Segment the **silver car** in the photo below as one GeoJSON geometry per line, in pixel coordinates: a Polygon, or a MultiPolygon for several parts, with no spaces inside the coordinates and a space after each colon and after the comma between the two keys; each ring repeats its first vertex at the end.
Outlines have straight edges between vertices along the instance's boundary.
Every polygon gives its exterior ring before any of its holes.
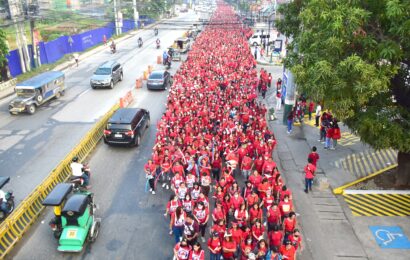
{"type": "Polygon", "coordinates": [[[96,71],[94,73],[90,80],[90,84],[93,89],[95,89],[99,87],[107,87],[111,89],[113,89],[115,84],[118,82],[123,80],[123,69],[121,65],[117,62],[115,61],[107,61],[100,65],[96,71]]]}

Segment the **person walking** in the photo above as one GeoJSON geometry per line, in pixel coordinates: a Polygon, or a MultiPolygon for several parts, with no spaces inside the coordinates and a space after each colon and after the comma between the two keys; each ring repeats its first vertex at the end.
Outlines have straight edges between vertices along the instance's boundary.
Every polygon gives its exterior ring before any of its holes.
{"type": "Polygon", "coordinates": [[[146,176],[147,181],[150,187],[150,190],[149,190],[154,196],[155,194],[155,181],[156,171],[156,167],[152,160],[148,160],[147,164],[145,164],[144,169],[146,176]]]}
{"type": "Polygon", "coordinates": [[[73,53],[72,55],[75,61],[77,68],[79,65],[79,54],[77,53],[73,53]]]}
{"type": "Polygon", "coordinates": [[[308,164],[304,167],[305,177],[305,193],[308,193],[308,190],[312,191],[312,186],[313,180],[315,176],[316,166],[315,167],[312,163],[312,158],[308,158],[308,164]]]}
{"type": "Polygon", "coordinates": [[[170,235],[174,234],[175,243],[177,244],[182,238],[184,229],[184,225],[186,217],[186,213],[183,210],[181,206],[178,206],[173,214],[172,212],[171,215],[170,223],[169,227],[170,231],[170,235]]]}
{"type": "Polygon", "coordinates": [[[257,60],[258,54],[258,48],[259,47],[255,46],[254,51],[254,59],[257,60]]]}
{"type": "Polygon", "coordinates": [[[276,111],[279,111],[281,108],[282,99],[281,98],[281,93],[278,89],[278,91],[276,91],[276,108],[275,106],[276,111]]]}
{"type": "Polygon", "coordinates": [[[326,127],[325,144],[324,149],[332,149],[332,145],[333,129],[334,131],[333,127],[333,124],[331,123],[326,127]]]}
{"type": "Polygon", "coordinates": [[[312,164],[315,166],[317,166],[317,161],[318,161],[320,157],[318,153],[317,152],[317,147],[315,146],[312,147],[312,152],[308,155],[309,156],[307,157],[312,159],[312,164]]]}
{"type": "Polygon", "coordinates": [[[287,117],[287,132],[289,135],[292,131],[292,127],[294,118],[293,111],[290,111],[287,117]]]}
{"type": "Polygon", "coordinates": [[[315,126],[318,127],[319,125],[319,120],[321,116],[321,112],[322,108],[319,102],[316,107],[315,116],[315,126]]]}

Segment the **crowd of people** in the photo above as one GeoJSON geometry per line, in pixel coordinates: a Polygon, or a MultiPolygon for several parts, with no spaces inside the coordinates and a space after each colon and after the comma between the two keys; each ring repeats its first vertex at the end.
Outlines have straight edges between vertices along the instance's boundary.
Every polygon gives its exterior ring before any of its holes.
{"type": "MultiPolygon", "coordinates": [[[[169,234],[173,236],[175,244],[173,249],[174,259],[182,260],[186,259],[203,260],[207,254],[210,259],[265,259],[296,259],[296,251],[302,247],[301,235],[297,227],[297,219],[294,210],[292,192],[286,186],[281,174],[272,158],[272,153],[276,145],[274,134],[268,129],[266,118],[267,108],[259,102],[257,93],[259,82],[258,71],[247,40],[253,33],[250,29],[240,24],[231,7],[220,3],[207,27],[196,40],[186,60],[174,76],[174,83],[170,90],[165,113],[157,124],[157,134],[152,157],[145,166],[147,181],[147,190],[153,194],[159,189],[171,192],[164,216],[169,219],[169,234]]],[[[264,71],[260,75],[270,84],[271,76],[264,71]]]]}

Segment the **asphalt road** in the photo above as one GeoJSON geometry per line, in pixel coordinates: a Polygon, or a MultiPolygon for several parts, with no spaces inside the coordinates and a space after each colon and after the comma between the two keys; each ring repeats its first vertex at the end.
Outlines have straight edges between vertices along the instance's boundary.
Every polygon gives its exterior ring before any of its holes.
{"type": "MultiPolygon", "coordinates": [[[[169,19],[158,25],[162,49],[156,49],[154,33],[152,29],[143,30],[132,37],[117,44],[117,53],[111,54],[109,47],[85,60],[80,61],[79,67],[71,68],[66,71],[66,95],[57,100],[53,100],[38,109],[35,115],[22,114],[15,116],[11,116],[8,111],[8,104],[12,97],[0,100],[0,176],[11,176],[11,182],[4,188],[13,190],[17,204],[31,192],[68,153],[103,114],[123,95],[131,88],[135,86],[135,81],[149,65],[154,65],[158,55],[162,55],[163,50],[172,44],[175,38],[180,37],[192,24],[197,22],[197,16],[192,12],[181,14],[178,18],[169,19]],[[115,59],[123,65],[124,71],[124,80],[116,85],[113,90],[105,89],[92,90],[89,85],[89,80],[98,65],[107,60],[115,59]],[[140,35],[145,42],[142,48],[137,48],[137,39],[140,35]]],[[[156,108],[156,96],[161,94],[148,92],[144,89],[139,89],[137,93],[137,101],[151,104],[154,100],[156,108]]]]}

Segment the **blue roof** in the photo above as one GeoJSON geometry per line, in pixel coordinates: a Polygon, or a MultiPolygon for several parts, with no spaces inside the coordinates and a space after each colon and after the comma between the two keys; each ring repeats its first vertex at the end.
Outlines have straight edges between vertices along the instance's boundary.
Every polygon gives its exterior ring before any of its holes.
{"type": "Polygon", "coordinates": [[[62,76],[64,76],[64,73],[59,71],[48,71],[33,77],[25,81],[16,84],[17,87],[29,87],[38,88],[62,76]]]}

